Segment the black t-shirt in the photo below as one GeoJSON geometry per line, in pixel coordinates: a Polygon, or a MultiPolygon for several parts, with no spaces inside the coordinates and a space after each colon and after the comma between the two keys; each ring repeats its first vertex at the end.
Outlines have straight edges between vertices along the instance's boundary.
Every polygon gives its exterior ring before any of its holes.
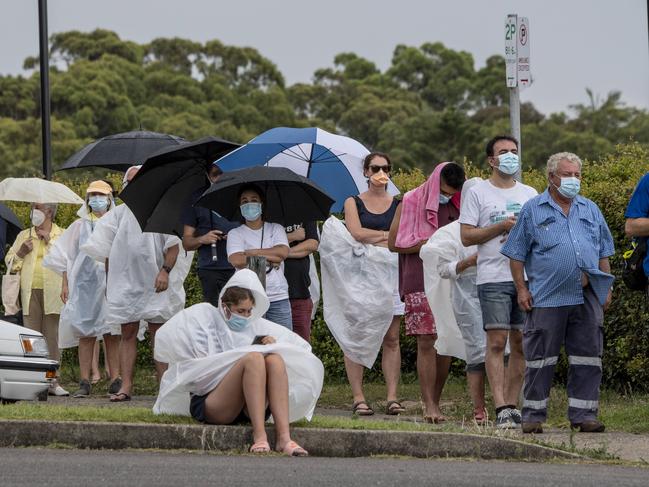
{"type": "MultiPolygon", "coordinates": [[[[309,274],[310,264],[310,260],[308,256],[296,259],[292,258],[287,258],[284,262],[284,271],[289,287],[289,299],[305,299],[310,298],[309,287],[311,283],[309,274]]],[[[305,231],[305,240],[313,239],[319,241],[316,222],[309,222],[302,224],[302,223],[291,225],[286,227],[287,235],[300,228],[304,227],[305,231]]],[[[292,247],[304,241],[294,241],[289,244],[292,247]]]]}
{"type": "MultiPolygon", "coordinates": [[[[195,206],[189,206],[184,211],[182,217],[182,223],[196,229],[196,237],[201,236],[212,230],[219,230],[226,234],[232,229],[240,226],[240,222],[232,222],[221,216],[217,213],[203,207],[195,206]]],[[[217,261],[212,261],[212,252],[211,245],[201,245],[198,249],[198,269],[221,270],[231,270],[234,268],[229,264],[226,247],[228,241],[224,239],[218,241],[216,245],[217,251],[217,261]]],[[[206,188],[204,188],[195,193],[192,198],[192,205],[198,200],[206,188]]]]}

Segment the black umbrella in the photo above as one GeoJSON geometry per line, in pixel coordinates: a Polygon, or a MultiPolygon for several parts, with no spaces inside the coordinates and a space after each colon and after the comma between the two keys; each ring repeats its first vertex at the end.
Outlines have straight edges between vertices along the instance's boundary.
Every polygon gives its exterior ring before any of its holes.
{"type": "Polygon", "coordinates": [[[6,244],[13,244],[18,234],[23,228],[21,222],[12,210],[4,204],[0,203],[0,257],[4,257],[4,252],[6,244]]]}
{"type": "Polygon", "coordinates": [[[245,184],[254,183],[264,194],[264,220],[285,225],[298,222],[321,220],[327,219],[334,200],[311,180],[299,175],[287,168],[279,167],[256,166],[250,168],[224,173],[219,180],[206,191],[196,204],[213,210],[228,219],[234,219],[240,216],[238,193],[245,184]]]}
{"type": "Polygon", "coordinates": [[[181,222],[181,216],[184,209],[191,205],[193,195],[202,188],[206,187],[208,183],[206,174],[212,162],[241,145],[214,137],[205,137],[196,141],[161,150],[147,160],[135,177],[120,194],[120,198],[127,204],[136,217],[143,231],[172,234],[182,237],[183,226],[181,222]]]}
{"type": "Polygon", "coordinates": [[[102,167],[118,171],[125,171],[131,166],[142,163],[149,157],[158,151],[169,146],[176,146],[187,141],[183,138],[172,135],[147,131],[132,131],[107,136],[90,143],[66,160],[62,167],[57,170],[72,169],[86,167],[102,167]]]}

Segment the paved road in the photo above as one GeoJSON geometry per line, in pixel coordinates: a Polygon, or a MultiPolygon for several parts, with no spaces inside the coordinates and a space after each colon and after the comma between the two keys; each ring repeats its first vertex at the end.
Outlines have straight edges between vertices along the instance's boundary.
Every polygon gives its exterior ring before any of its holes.
{"type": "Polygon", "coordinates": [[[47,485],[53,487],[77,485],[146,487],[219,485],[224,486],[245,486],[262,481],[265,487],[294,485],[323,486],[356,486],[361,487],[402,485],[503,486],[510,485],[530,487],[571,486],[647,486],[648,469],[598,465],[571,465],[528,463],[445,461],[393,459],[348,459],[233,456],[177,452],[101,451],[17,448],[13,449],[0,449],[0,485],[15,486],[47,485]]]}

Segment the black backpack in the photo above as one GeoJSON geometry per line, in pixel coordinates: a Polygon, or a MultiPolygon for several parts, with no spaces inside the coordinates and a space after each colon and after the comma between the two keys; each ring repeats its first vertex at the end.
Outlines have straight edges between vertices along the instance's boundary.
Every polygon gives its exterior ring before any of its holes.
{"type": "Polygon", "coordinates": [[[632,242],[632,248],[623,254],[623,259],[624,265],[622,273],[622,278],[625,284],[630,290],[643,291],[647,288],[648,280],[643,267],[644,261],[647,254],[647,238],[641,238],[632,242]]]}

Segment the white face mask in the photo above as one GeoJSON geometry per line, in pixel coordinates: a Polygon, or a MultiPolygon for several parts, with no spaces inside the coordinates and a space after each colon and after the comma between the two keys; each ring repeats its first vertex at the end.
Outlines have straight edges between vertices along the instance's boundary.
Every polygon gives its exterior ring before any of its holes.
{"type": "Polygon", "coordinates": [[[40,210],[36,209],[32,209],[31,220],[33,226],[38,227],[43,224],[46,218],[45,214],[40,210]]]}

